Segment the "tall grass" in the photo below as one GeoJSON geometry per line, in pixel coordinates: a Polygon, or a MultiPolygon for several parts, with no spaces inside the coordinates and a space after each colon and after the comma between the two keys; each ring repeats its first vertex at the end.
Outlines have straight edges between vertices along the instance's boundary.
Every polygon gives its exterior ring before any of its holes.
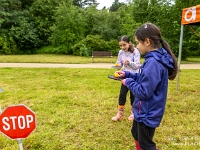
{"type": "MultiPolygon", "coordinates": [[[[127,150],[131,150],[135,149],[133,139],[130,131],[132,123],[127,120],[130,112],[129,99],[127,99],[125,112],[123,120],[119,122],[112,122],[111,119],[117,113],[117,104],[120,86],[120,82],[109,79],[106,76],[112,74],[116,70],[110,69],[66,69],[56,68],[50,69],[38,68],[34,69],[20,68],[0,68],[0,85],[4,92],[0,94],[0,104],[3,109],[10,105],[19,104],[24,104],[35,112],[37,121],[37,127],[29,137],[23,140],[24,150],[118,150],[122,149],[127,150]]],[[[199,124],[200,116],[200,105],[199,101],[200,93],[200,80],[199,78],[200,70],[182,70],[180,81],[179,91],[175,90],[176,85],[175,81],[169,81],[169,88],[168,97],[165,115],[159,128],[157,128],[154,139],[158,147],[164,150],[195,150],[200,149],[200,128],[199,124]]],[[[14,150],[18,149],[18,142],[10,139],[1,134],[0,137],[0,150],[14,150]]]]}

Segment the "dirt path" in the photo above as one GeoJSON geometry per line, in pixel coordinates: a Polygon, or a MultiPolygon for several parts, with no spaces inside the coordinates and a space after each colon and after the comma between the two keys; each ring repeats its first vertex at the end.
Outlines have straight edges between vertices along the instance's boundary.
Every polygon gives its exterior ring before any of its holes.
{"type": "MultiPolygon", "coordinates": [[[[0,63],[0,68],[6,67],[17,68],[110,68],[114,65],[110,63],[98,63],[82,64],[58,64],[42,63],[0,63]]],[[[181,64],[180,67],[180,69],[200,69],[200,64],[181,64]]]]}

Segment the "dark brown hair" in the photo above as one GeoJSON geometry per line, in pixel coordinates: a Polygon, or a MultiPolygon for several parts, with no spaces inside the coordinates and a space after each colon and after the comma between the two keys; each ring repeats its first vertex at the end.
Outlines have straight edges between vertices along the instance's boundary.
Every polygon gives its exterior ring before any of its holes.
{"type": "Polygon", "coordinates": [[[134,46],[131,42],[128,36],[125,35],[121,37],[118,41],[119,42],[123,41],[129,43],[130,45],[128,51],[133,52],[134,50],[134,46]]]}
{"type": "Polygon", "coordinates": [[[161,46],[171,55],[174,62],[174,68],[168,70],[168,79],[171,80],[175,79],[178,69],[177,61],[175,56],[172,51],[168,43],[162,39],[160,29],[155,25],[151,23],[146,23],[139,27],[138,29],[135,33],[135,37],[141,42],[143,43],[146,39],[147,37],[152,45],[152,46],[156,48],[160,48],[161,46]]]}

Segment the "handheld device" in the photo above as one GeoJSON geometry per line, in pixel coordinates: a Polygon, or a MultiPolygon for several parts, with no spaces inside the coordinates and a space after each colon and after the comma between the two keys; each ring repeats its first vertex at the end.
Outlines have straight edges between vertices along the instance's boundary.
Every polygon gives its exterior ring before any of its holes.
{"type": "Polygon", "coordinates": [[[115,80],[121,81],[123,78],[120,77],[118,78],[111,75],[109,75],[108,78],[115,80]]]}

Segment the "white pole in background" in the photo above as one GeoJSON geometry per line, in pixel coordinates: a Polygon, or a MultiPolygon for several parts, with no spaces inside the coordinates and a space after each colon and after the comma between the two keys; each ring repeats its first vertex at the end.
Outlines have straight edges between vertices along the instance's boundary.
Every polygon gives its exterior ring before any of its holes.
{"type": "Polygon", "coordinates": [[[178,70],[176,82],[176,90],[178,91],[179,82],[180,74],[180,66],[181,58],[182,48],[183,34],[184,25],[181,24],[181,28],[180,39],[179,51],[178,62],[178,70]]]}

